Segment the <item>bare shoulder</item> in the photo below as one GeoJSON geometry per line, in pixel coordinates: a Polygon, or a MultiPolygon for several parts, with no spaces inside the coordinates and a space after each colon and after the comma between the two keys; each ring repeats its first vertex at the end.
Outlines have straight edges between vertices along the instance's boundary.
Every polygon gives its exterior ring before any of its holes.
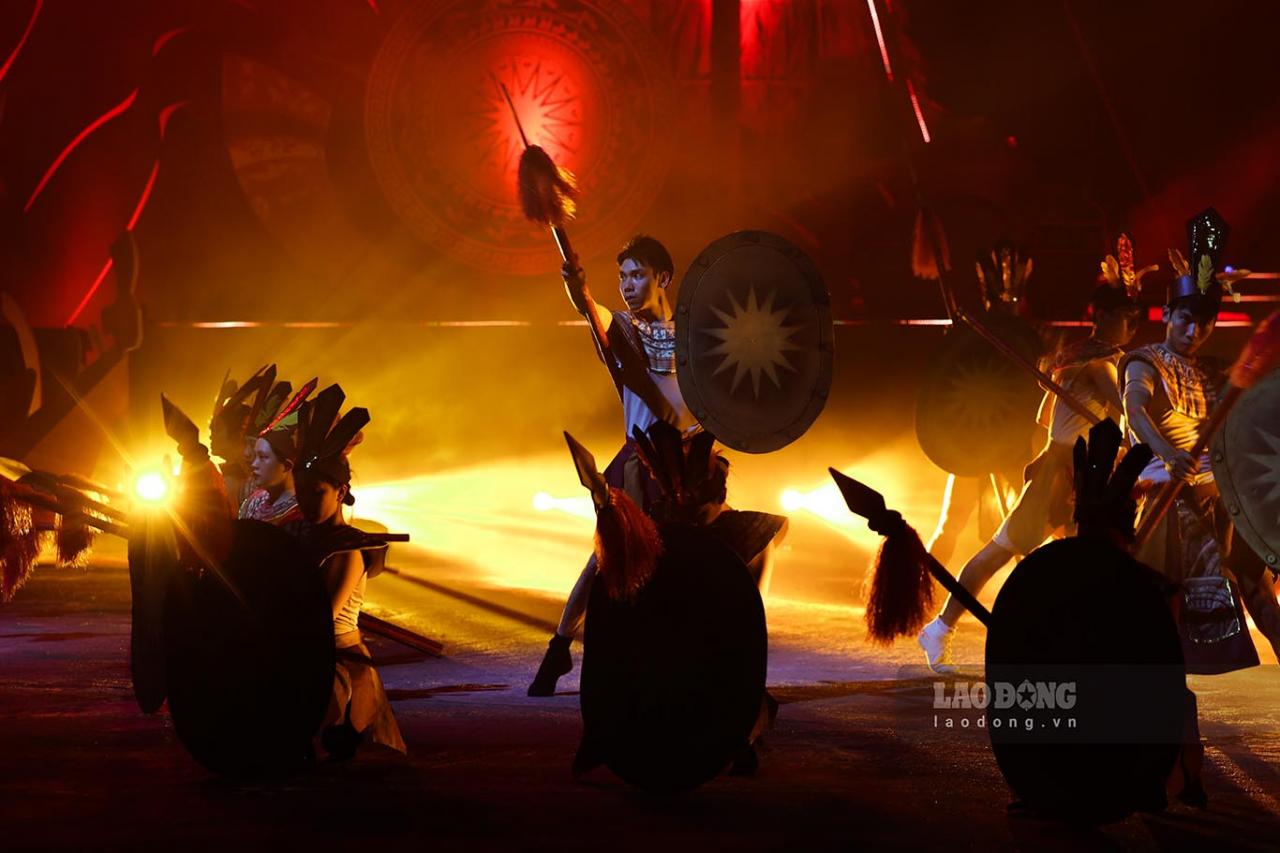
{"type": "Polygon", "coordinates": [[[1124,377],[1126,381],[1135,380],[1140,380],[1148,378],[1155,378],[1157,374],[1156,368],[1147,361],[1139,359],[1132,359],[1127,362],[1124,369],[1124,377]]]}
{"type": "Polygon", "coordinates": [[[331,555],[324,561],[324,568],[327,572],[338,573],[345,573],[358,568],[363,570],[363,561],[359,551],[353,550],[349,551],[342,551],[331,555]]]}

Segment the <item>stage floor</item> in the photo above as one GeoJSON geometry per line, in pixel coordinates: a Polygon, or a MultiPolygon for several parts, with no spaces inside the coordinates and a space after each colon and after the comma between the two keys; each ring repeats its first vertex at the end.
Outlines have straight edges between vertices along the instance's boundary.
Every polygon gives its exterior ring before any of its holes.
{"type": "MultiPolygon", "coordinates": [[[[557,697],[531,700],[524,694],[560,605],[553,595],[477,583],[469,571],[422,562],[406,551],[397,575],[370,581],[370,611],[407,621],[447,644],[445,658],[427,658],[384,641],[372,644],[411,755],[376,754],[285,782],[238,784],[213,778],[186,756],[165,716],[144,717],[133,702],[127,665],[129,614],[127,573],[119,561],[102,555],[88,571],[40,568],[14,602],[0,610],[0,819],[4,849],[224,849],[435,848],[504,849],[665,846],[670,849],[977,848],[1273,849],[1280,832],[1280,676],[1274,664],[1216,678],[1194,678],[1206,742],[1208,811],[1174,805],[1164,815],[1134,817],[1093,834],[1005,814],[1009,796],[981,729],[934,727],[933,678],[919,668],[914,643],[883,650],[867,646],[855,607],[771,599],[770,686],[782,706],[753,778],[724,777],[686,795],[658,797],[632,790],[602,769],[575,783],[567,772],[579,731],[576,672],[562,680],[557,697]]],[[[962,659],[981,660],[981,628],[966,620],[959,635],[962,659]]]]}

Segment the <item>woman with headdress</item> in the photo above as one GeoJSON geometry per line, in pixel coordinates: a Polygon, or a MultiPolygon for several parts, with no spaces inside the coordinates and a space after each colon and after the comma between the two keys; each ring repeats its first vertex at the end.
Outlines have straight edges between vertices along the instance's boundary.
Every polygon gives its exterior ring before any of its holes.
{"type": "Polygon", "coordinates": [[[289,392],[288,383],[275,383],[276,365],[262,367],[242,385],[226,376],[217,394],[209,425],[208,455],[222,460],[216,471],[226,498],[228,510],[233,517],[254,489],[251,467],[254,455],[254,437],[262,426],[259,421],[269,398],[274,398],[277,409],[289,392]],[[281,385],[284,392],[282,396],[276,396],[281,385]]]}
{"type": "Polygon", "coordinates": [[[281,525],[299,520],[301,516],[296,500],[293,470],[297,455],[295,436],[298,409],[318,384],[313,379],[283,408],[258,432],[253,443],[253,457],[250,465],[255,489],[240,505],[238,518],[258,520],[281,525]]]}
{"type": "Polygon", "coordinates": [[[349,758],[362,741],[372,741],[406,753],[406,747],[367,646],[363,642],[358,625],[368,577],[382,569],[387,543],[372,540],[344,521],[343,508],[354,504],[348,453],[362,438],[361,430],[370,420],[367,409],[355,407],[338,420],[338,413],[345,398],[340,386],[333,385],[321,392],[300,414],[297,437],[298,464],[294,471],[298,507],[303,518],[289,527],[297,532],[305,550],[322,572],[332,607],[337,664],[329,710],[322,727],[321,744],[332,758],[349,758]]]}

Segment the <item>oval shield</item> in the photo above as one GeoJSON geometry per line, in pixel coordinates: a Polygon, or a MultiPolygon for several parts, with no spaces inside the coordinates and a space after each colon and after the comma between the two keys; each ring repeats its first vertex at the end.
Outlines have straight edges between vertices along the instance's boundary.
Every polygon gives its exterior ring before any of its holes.
{"type": "Polygon", "coordinates": [[[699,254],[682,278],[676,312],[676,352],[678,381],[685,401],[698,421],[728,447],[745,452],[764,453],[782,448],[804,434],[823,409],[830,391],[834,345],[829,293],[814,263],[799,249],[780,236],[764,231],[741,231],[717,239],[699,254]]]}
{"type": "Polygon", "coordinates": [[[164,606],[165,677],[171,716],[179,739],[198,762],[217,773],[242,777],[277,775],[306,767],[311,755],[311,742],[324,717],[332,692],[335,668],[332,612],[320,573],[288,532],[263,522],[242,520],[234,522],[231,551],[216,572],[175,572],[170,581],[164,606]]]}
{"type": "Polygon", "coordinates": [[[996,598],[986,641],[986,725],[998,767],[1017,796],[1034,810],[1080,823],[1106,823],[1137,810],[1163,806],[1166,782],[1177,760],[1189,706],[1182,647],[1161,579],[1154,571],[1108,543],[1073,537],[1041,546],[1018,564],[996,598]]]}
{"type": "MultiPolygon", "coordinates": [[[[1043,394],[1036,380],[992,347],[990,343],[964,325],[952,326],[925,376],[917,399],[916,432],[921,449],[935,465],[957,476],[983,476],[989,473],[1015,470],[1030,461],[1037,409],[1043,394]]],[[[1016,316],[992,312],[981,318],[988,328],[1034,364],[1041,351],[1040,337],[1030,325],[1016,316]]]]}
{"type": "Polygon", "coordinates": [[[177,547],[172,523],[166,515],[149,513],[133,516],[128,544],[128,558],[131,592],[131,623],[130,668],[135,698],[143,713],[154,713],[162,707],[166,697],[164,665],[163,622],[165,592],[171,577],[180,570],[177,547]]]}
{"type": "Polygon", "coordinates": [[[1242,395],[1211,443],[1211,465],[1225,506],[1237,532],[1272,571],[1280,571],[1280,370],[1274,370],[1242,395]]]}
{"type": "Polygon", "coordinates": [[[665,552],[652,579],[631,602],[610,600],[602,583],[594,584],[586,620],[581,680],[583,747],[625,781],[648,790],[672,791],[692,789],[719,774],[746,745],[761,711],[767,669],[767,638],[762,601],[744,562],[712,532],[699,528],[671,527],[662,530],[665,552]]]}

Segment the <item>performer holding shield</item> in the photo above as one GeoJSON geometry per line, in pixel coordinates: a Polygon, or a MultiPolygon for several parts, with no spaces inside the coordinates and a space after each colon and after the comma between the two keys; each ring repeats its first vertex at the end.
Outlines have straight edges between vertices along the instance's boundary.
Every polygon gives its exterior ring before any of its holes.
{"type": "MultiPolygon", "coordinates": [[[[830,390],[834,347],[829,293],[813,262],[785,238],[764,231],[741,231],[714,240],[693,260],[683,278],[675,312],[666,298],[672,267],[668,253],[649,238],[635,238],[618,256],[621,292],[631,310],[611,314],[593,303],[570,263],[565,279],[574,305],[593,321],[597,343],[620,393],[629,437],[661,420],[689,438],[705,428],[724,446],[749,453],[768,453],[802,437],[824,408],[830,390]]],[[[575,590],[529,694],[550,695],[557,677],[570,669],[569,643],[581,620],[595,566],[589,563],[575,590]]],[[[604,473],[610,484],[624,489],[648,513],[662,490],[636,457],[632,438],[604,473]]],[[[767,564],[756,578],[761,594],[767,593],[769,573],[767,564]]]]}
{"type": "MultiPolygon", "coordinates": [[[[1077,438],[1085,435],[1093,422],[1066,405],[1061,405],[1052,391],[1046,391],[1040,407],[1039,422],[1048,428],[1048,441],[1039,456],[1030,464],[1022,492],[999,529],[963,567],[958,581],[974,595],[1016,555],[1026,556],[1051,535],[1064,529],[1071,520],[1072,449],[1077,438]]],[[[1090,336],[1064,348],[1052,357],[1046,371],[1099,420],[1110,417],[1119,422],[1122,411],[1116,371],[1123,347],[1135,335],[1140,314],[1137,301],[1142,277],[1156,268],[1134,269],[1132,245],[1127,236],[1120,235],[1116,256],[1108,255],[1102,264],[1101,282],[1094,288],[1089,301],[1093,326],[1090,336]]],[[[930,668],[939,673],[952,670],[951,642],[964,605],[951,596],[938,616],[919,633],[918,640],[930,668]]]]}
{"type": "MultiPolygon", "coordinates": [[[[920,391],[916,417],[917,436],[927,457],[949,473],[937,522],[926,548],[943,564],[949,563],[961,534],[976,510],[979,538],[988,539],[1000,525],[1008,511],[1006,494],[1021,480],[1020,471],[1032,456],[1036,387],[1027,377],[968,329],[960,325],[948,330],[945,345],[920,391]],[[981,439],[981,448],[975,447],[974,438],[981,439]]],[[[1025,297],[1034,259],[1004,240],[974,260],[983,304],[982,321],[1024,356],[1034,361],[1042,351],[1039,333],[1030,321],[1025,297]]],[[[921,269],[917,274],[933,279],[938,275],[921,269]]]]}

